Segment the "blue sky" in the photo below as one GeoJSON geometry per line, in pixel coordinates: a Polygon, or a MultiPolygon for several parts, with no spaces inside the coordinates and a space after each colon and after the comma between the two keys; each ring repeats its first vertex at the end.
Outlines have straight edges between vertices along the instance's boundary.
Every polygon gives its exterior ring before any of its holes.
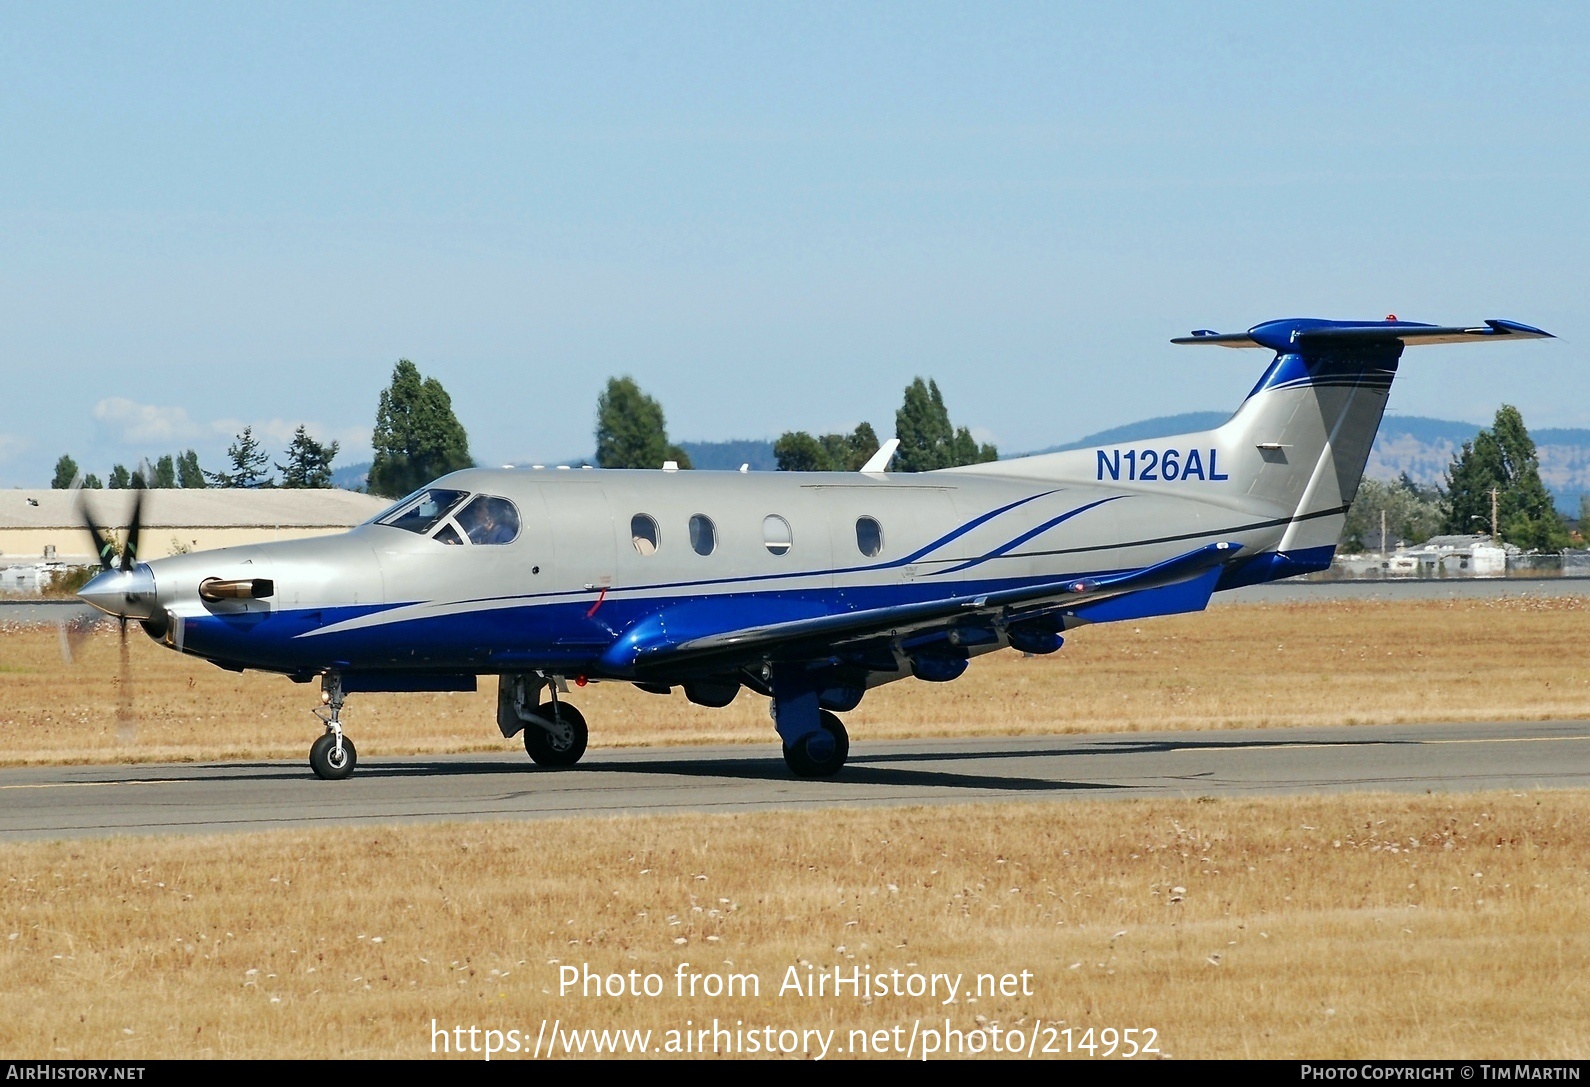
{"type": "Polygon", "coordinates": [[[443,381],[483,463],[565,458],[589,453],[596,394],[610,375],[631,374],[664,404],[674,439],[715,440],[873,424],[887,434],[903,388],[917,374],[937,378],[955,418],[1007,451],[1039,447],[1147,416],[1235,406],[1264,363],[1257,353],[1178,350],[1165,341],[1194,327],[1237,329],[1279,315],[1385,316],[1444,322],[1508,316],[1556,331],[1558,342],[1413,353],[1393,393],[1392,411],[1485,422],[1505,400],[1533,426],[1590,426],[1586,253],[1590,251],[1590,8],[1582,5],[911,5],[6,6],[0,9],[0,149],[0,485],[45,485],[56,456],[69,451],[89,470],[192,446],[214,463],[239,427],[252,423],[278,451],[298,422],[363,459],[379,393],[400,356],[443,381]]]}

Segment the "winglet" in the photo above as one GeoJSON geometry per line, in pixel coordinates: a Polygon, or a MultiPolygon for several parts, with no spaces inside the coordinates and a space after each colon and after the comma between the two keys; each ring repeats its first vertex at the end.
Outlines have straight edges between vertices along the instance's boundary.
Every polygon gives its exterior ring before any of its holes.
{"type": "Polygon", "coordinates": [[[900,438],[892,437],[883,443],[877,451],[864,465],[860,470],[863,473],[881,473],[886,471],[894,455],[900,444],[900,438]]]}

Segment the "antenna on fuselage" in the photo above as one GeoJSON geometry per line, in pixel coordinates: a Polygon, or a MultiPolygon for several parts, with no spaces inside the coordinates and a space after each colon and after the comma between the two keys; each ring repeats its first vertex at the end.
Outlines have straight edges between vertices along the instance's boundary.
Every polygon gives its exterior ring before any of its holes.
{"type": "Polygon", "coordinates": [[[863,466],[860,470],[863,473],[881,473],[886,471],[894,455],[900,444],[900,438],[892,437],[881,445],[877,451],[863,466]]]}

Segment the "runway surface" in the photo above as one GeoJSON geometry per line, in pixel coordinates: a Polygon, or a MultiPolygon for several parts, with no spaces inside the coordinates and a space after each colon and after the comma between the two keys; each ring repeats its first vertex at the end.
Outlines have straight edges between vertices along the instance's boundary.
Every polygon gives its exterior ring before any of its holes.
{"type": "Polygon", "coordinates": [[[1590,787],[1590,721],[1384,726],[856,743],[841,775],[826,781],[794,781],[773,745],[597,750],[573,770],[540,771],[521,754],[366,759],[349,781],[314,780],[305,762],[51,767],[0,769],[0,841],[134,834],[193,834],[300,827],[479,819],[523,819],[694,811],[716,813],[845,806],[1125,798],[1272,795],[1360,791],[1456,791],[1590,787]]]}

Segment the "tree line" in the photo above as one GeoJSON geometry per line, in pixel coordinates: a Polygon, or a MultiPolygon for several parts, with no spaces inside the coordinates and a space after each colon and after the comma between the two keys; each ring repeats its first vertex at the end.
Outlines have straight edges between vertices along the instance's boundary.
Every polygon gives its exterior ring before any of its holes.
{"type": "MultiPolygon", "coordinates": [[[[664,413],[659,403],[640,389],[632,377],[611,378],[598,400],[595,465],[604,468],[657,468],[669,460],[681,469],[691,468],[687,453],[668,439],[664,413]]],[[[896,471],[916,472],[996,460],[998,455],[994,445],[977,443],[966,426],[953,427],[937,382],[918,377],[906,388],[901,408],[896,412],[894,435],[901,440],[891,468],[896,471]]],[[[774,454],[780,471],[858,471],[882,445],[873,426],[863,421],[849,434],[830,433],[816,436],[804,431],[787,431],[774,442],[774,454]]]]}
{"type": "Polygon", "coordinates": [[[238,434],[227,452],[228,467],[217,472],[201,468],[196,451],[190,448],[179,454],[161,456],[152,463],[144,461],[131,468],[121,463],[114,464],[104,481],[94,473],[82,474],[73,456],[63,454],[56,463],[51,486],[57,490],[79,485],[87,489],[124,489],[135,487],[158,489],[233,488],[330,488],[332,475],[331,464],[340,449],[339,442],[321,443],[308,434],[306,427],[300,424],[285,453],[286,463],[273,464],[280,477],[270,474],[271,457],[248,425],[238,434]]]}

